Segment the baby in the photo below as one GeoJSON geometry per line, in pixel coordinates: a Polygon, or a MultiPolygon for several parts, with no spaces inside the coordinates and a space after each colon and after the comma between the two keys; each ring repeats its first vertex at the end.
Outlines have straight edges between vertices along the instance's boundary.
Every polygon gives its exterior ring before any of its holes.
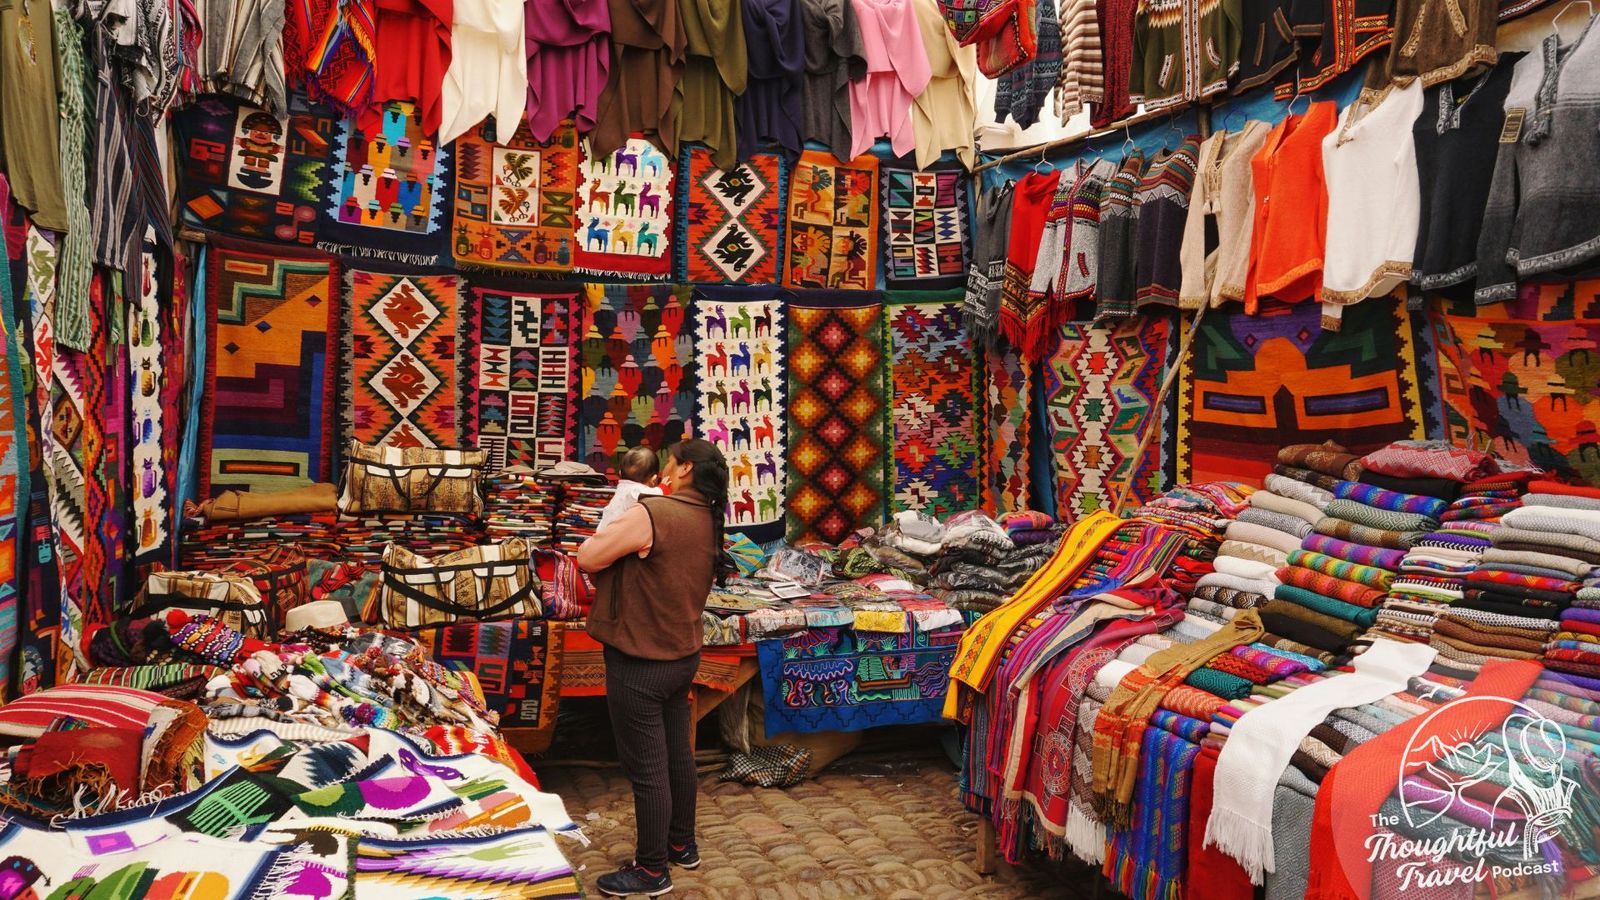
{"type": "Polygon", "coordinates": [[[603,511],[598,528],[602,529],[625,511],[638,503],[641,496],[650,495],[660,495],[664,493],[659,487],[659,463],[656,451],[648,447],[640,446],[630,449],[624,456],[621,466],[621,476],[615,494],[603,511]]]}

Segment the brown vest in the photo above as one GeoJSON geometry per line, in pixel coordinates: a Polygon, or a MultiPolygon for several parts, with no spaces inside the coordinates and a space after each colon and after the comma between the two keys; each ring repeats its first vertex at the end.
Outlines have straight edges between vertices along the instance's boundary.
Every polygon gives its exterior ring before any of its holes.
{"type": "Polygon", "coordinates": [[[703,639],[702,615],[715,575],[715,553],[710,508],[697,491],[680,490],[669,496],[640,498],[652,522],[652,549],[644,558],[630,553],[594,575],[597,595],[587,623],[588,633],[599,642],[632,656],[655,660],[678,660],[700,651],[703,639]]]}

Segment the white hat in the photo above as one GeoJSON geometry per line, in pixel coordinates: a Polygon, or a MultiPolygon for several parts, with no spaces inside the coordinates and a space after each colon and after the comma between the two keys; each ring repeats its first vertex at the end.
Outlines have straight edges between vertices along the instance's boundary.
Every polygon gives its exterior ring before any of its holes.
{"type": "Polygon", "coordinates": [[[308,628],[333,628],[348,624],[348,618],[342,604],[335,600],[321,600],[308,603],[289,610],[286,615],[286,630],[297,631],[308,628]]]}

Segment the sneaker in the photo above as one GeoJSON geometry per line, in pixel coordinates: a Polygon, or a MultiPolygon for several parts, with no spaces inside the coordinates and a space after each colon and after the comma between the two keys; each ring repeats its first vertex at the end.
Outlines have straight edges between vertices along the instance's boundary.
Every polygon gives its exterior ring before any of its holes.
{"type": "Polygon", "coordinates": [[[596,881],[596,886],[604,895],[617,897],[640,895],[651,897],[660,896],[671,892],[673,888],[668,872],[664,869],[658,874],[633,863],[629,863],[616,872],[601,876],[596,881]]]}
{"type": "Polygon", "coordinates": [[[672,865],[691,870],[697,868],[702,862],[695,842],[691,842],[681,848],[669,846],[668,862],[672,865]]]}

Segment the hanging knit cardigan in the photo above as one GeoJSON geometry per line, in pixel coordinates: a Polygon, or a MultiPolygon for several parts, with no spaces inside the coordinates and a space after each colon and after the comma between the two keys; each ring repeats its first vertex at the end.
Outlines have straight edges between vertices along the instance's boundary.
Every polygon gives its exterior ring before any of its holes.
{"type": "Polygon", "coordinates": [[[1029,290],[1037,260],[1045,225],[1059,185],[1061,173],[1052,170],[1048,172],[1030,172],[1017,185],[1012,207],[1004,278],[1002,282],[998,325],[999,331],[1013,346],[1021,347],[1025,339],[1029,312],[1029,290]]]}
{"type": "Polygon", "coordinates": [[[1264,144],[1271,129],[1265,122],[1251,120],[1241,131],[1216,133],[1202,143],[1179,256],[1182,271],[1178,306],[1187,309],[1219,305],[1225,300],[1243,300],[1249,265],[1255,201],[1253,190],[1251,160],[1264,144]]]}

